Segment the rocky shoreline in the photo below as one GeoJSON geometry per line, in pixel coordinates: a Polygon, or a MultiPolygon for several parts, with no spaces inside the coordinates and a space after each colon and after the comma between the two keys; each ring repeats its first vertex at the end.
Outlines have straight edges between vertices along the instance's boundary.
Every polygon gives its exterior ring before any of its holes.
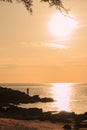
{"type": "Polygon", "coordinates": [[[23,92],[17,91],[19,90],[14,90],[10,88],[5,88],[0,86],[0,104],[11,104],[9,103],[16,104],[25,103],[25,104],[29,103],[44,102],[51,102],[55,101],[51,98],[46,97],[42,98],[39,97],[39,95],[30,96],[27,94],[23,92]]]}
{"type": "Polygon", "coordinates": [[[87,128],[87,112],[86,112],[83,114],[75,114],[74,112],[70,112],[62,111],[55,114],[53,114],[53,113],[49,111],[50,112],[43,112],[43,110],[38,108],[31,108],[27,109],[25,108],[21,108],[13,105],[10,105],[6,106],[1,106],[0,109],[0,117],[3,118],[10,118],[20,120],[31,120],[35,121],[33,120],[45,121],[49,121],[53,123],[61,123],[68,124],[64,126],[64,128],[69,127],[69,124],[74,124],[74,127],[77,128],[87,128]]]}
{"type": "Polygon", "coordinates": [[[29,109],[18,107],[17,104],[23,103],[44,102],[53,101],[53,99],[47,98],[46,97],[41,99],[38,95],[32,96],[32,97],[22,92],[6,88],[0,87],[0,117],[3,118],[10,118],[20,120],[34,120],[45,121],[49,121],[53,123],[61,123],[68,124],[64,126],[64,129],[69,130],[71,130],[71,128],[69,124],[73,123],[76,130],[80,128],[87,128],[87,112],[86,112],[83,114],[77,114],[73,112],[70,112],[62,111],[54,114],[54,113],[50,111],[46,112],[43,112],[43,110],[38,108],[29,108],[29,109]]]}

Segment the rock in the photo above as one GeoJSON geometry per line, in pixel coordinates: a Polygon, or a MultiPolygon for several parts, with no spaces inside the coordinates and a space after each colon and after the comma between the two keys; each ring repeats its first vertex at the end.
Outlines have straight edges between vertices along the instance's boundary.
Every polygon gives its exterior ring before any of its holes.
{"type": "Polygon", "coordinates": [[[66,130],[71,130],[71,126],[67,124],[66,125],[65,124],[63,128],[66,130]]]}
{"type": "Polygon", "coordinates": [[[55,101],[51,98],[48,98],[44,97],[46,98],[41,98],[40,101],[43,102],[51,102],[55,101]]]}
{"type": "Polygon", "coordinates": [[[23,92],[21,92],[17,90],[13,90],[9,88],[6,88],[0,87],[0,104],[8,104],[12,103],[13,104],[25,103],[29,103],[44,102],[51,102],[54,100],[50,98],[46,98],[46,97],[41,99],[39,96],[39,95],[30,96],[26,94],[23,92]]]}
{"type": "Polygon", "coordinates": [[[42,115],[43,117],[43,113],[42,109],[36,108],[30,108],[28,109],[19,107],[12,105],[7,105],[9,106],[0,108],[0,114],[1,112],[4,117],[19,119],[28,119],[26,120],[31,119],[39,119],[42,115]]]}

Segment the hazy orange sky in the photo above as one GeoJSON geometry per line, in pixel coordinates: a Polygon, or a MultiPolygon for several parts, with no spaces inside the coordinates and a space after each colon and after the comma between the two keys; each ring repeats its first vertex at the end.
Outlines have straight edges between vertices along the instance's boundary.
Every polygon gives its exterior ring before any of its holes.
{"type": "Polygon", "coordinates": [[[12,4],[4,3],[0,2],[0,82],[4,83],[9,82],[42,82],[87,82],[87,28],[87,1],[85,0],[82,1],[78,0],[72,1],[74,0],[67,0],[67,3],[65,3],[65,7],[70,8],[70,13],[75,17],[78,22],[78,28],[71,33],[71,34],[66,37],[61,39],[52,35],[49,30],[48,25],[51,16],[57,12],[59,11],[54,8],[47,8],[50,7],[46,4],[42,3],[38,2],[33,6],[33,15],[30,15],[28,11],[24,8],[24,5],[16,3],[12,4]],[[58,45],[58,47],[54,48],[49,45],[54,44],[58,45]],[[65,48],[60,48],[61,44],[65,48]]]}

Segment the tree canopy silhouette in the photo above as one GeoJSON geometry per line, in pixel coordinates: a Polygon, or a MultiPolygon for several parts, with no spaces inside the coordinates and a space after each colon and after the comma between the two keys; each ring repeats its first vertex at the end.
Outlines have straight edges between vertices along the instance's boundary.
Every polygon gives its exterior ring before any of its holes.
{"type": "MultiPolygon", "coordinates": [[[[54,6],[59,10],[62,11],[60,10],[65,10],[66,12],[66,10],[63,5],[63,1],[61,0],[42,0],[39,2],[44,2],[49,4],[49,7],[54,6]]],[[[31,14],[32,12],[33,0],[15,0],[19,3],[22,2],[28,11],[30,11],[31,14]]],[[[1,1],[6,2],[13,3],[13,0],[0,0],[1,1]]]]}

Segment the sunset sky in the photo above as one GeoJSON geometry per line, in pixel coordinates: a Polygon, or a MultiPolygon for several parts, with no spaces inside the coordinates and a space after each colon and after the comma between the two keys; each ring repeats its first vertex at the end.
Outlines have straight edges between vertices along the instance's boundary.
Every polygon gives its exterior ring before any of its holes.
{"type": "Polygon", "coordinates": [[[12,82],[10,83],[25,82],[30,82],[34,83],[39,82],[43,83],[44,82],[87,82],[87,27],[87,0],[78,0],[72,1],[74,0],[67,0],[65,4],[64,2],[65,7],[69,8],[70,9],[70,13],[76,21],[78,25],[77,26],[72,32],[67,35],[63,37],[57,36],[52,34],[49,27],[50,20],[55,13],[60,12],[54,8],[56,7],[50,8],[49,8],[48,4],[41,3],[37,0],[33,7],[33,15],[29,15],[31,14],[25,9],[24,5],[15,2],[11,4],[0,2],[0,82],[3,83],[12,82]]]}

